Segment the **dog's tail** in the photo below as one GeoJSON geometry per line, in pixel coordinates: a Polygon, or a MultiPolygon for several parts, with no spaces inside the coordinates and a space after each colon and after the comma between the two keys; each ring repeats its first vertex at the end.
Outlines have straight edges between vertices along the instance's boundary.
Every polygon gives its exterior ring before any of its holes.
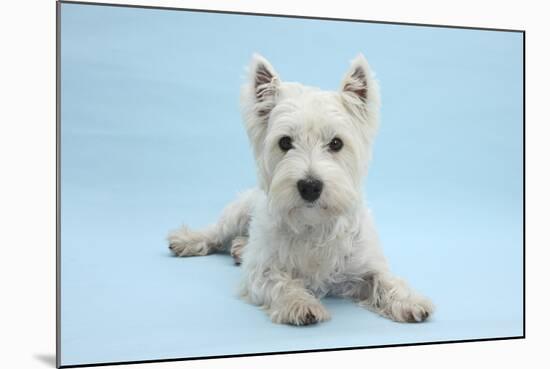
{"type": "Polygon", "coordinates": [[[258,189],[254,189],[241,194],[236,200],[228,205],[223,211],[217,223],[202,230],[192,230],[184,225],[180,228],[170,233],[167,238],[169,243],[169,247],[173,254],[180,256],[193,256],[204,255],[229,249],[237,264],[240,264],[240,257],[242,250],[246,244],[248,237],[248,231],[254,199],[258,196],[258,189]]]}

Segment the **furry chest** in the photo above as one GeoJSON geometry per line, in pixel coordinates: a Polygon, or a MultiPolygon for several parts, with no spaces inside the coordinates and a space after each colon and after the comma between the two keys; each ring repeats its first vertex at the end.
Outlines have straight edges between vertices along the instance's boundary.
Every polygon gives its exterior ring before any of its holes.
{"type": "Polygon", "coordinates": [[[305,282],[307,288],[317,295],[323,295],[327,293],[331,285],[341,282],[345,278],[345,274],[351,253],[351,239],[345,238],[337,238],[323,243],[311,241],[307,242],[289,242],[292,248],[286,253],[286,257],[284,261],[285,265],[294,277],[299,278],[305,282]]]}

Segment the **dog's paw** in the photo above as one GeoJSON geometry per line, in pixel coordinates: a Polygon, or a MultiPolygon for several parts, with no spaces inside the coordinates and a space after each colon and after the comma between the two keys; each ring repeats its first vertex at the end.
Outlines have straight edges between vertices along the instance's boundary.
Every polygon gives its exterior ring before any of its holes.
{"type": "Polygon", "coordinates": [[[236,265],[240,265],[242,261],[242,255],[244,248],[246,245],[248,241],[248,237],[244,237],[240,236],[242,237],[237,237],[232,241],[231,246],[230,253],[233,258],[236,265]]]}
{"type": "Polygon", "coordinates": [[[212,250],[213,246],[209,244],[207,239],[199,232],[192,231],[183,225],[181,228],[169,234],[167,238],[169,244],[169,248],[174,255],[183,257],[186,256],[200,256],[209,254],[212,250]]]}
{"type": "Polygon", "coordinates": [[[413,296],[406,299],[392,301],[391,305],[387,312],[390,318],[396,321],[401,322],[416,323],[425,321],[433,314],[434,306],[430,300],[422,296],[413,296]]]}
{"type": "Polygon", "coordinates": [[[295,325],[299,326],[315,324],[319,322],[330,320],[330,314],[321,303],[316,300],[312,301],[296,300],[276,309],[270,311],[270,317],[274,323],[295,325]]]}

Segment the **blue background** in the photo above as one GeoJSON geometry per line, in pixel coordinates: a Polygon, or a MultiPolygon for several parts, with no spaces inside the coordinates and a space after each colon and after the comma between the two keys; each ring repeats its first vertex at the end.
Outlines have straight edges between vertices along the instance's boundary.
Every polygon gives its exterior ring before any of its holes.
{"type": "Polygon", "coordinates": [[[517,33],[186,12],[63,4],[61,22],[61,218],[61,363],[65,365],[98,362],[138,360],[513,336],[522,335],[522,235],[523,151],[522,110],[522,33],[517,33]],[[333,320],[316,326],[301,328],[271,324],[264,312],[237,299],[235,291],[241,271],[226,254],[197,258],[174,258],[168,254],[165,234],[184,222],[196,228],[215,221],[222,208],[240,192],[255,185],[255,167],[239,112],[239,89],[252,53],[258,51],[269,59],[284,79],[335,90],[353,57],[359,52],[366,54],[381,83],[383,105],[381,126],[366,187],[369,206],[373,209],[384,248],[393,270],[434,300],[438,310],[429,323],[409,325],[391,322],[342,299],[324,299],[333,320]]]}

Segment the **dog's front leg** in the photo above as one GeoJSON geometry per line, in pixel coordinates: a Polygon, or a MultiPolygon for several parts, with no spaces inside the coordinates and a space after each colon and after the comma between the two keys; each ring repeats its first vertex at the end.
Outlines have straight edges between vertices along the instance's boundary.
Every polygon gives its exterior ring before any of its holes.
{"type": "Polygon", "coordinates": [[[361,282],[356,282],[355,286],[351,289],[351,296],[362,306],[383,316],[399,322],[421,322],[425,320],[433,313],[434,307],[430,300],[411,289],[405,281],[393,275],[387,271],[373,271],[363,275],[361,282]]]}
{"type": "Polygon", "coordinates": [[[350,262],[346,272],[349,276],[348,280],[336,288],[336,294],[351,298],[362,306],[383,316],[399,322],[421,322],[427,319],[434,312],[434,307],[431,301],[414,290],[403,280],[391,273],[381,248],[378,237],[371,215],[367,211],[360,231],[353,239],[354,254],[349,258],[350,262]]]}
{"type": "Polygon", "coordinates": [[[315,296],[305,288],[303,280],[291,278],[287,273],[271,270],[262,273],[262,277],[258,278],[250,282],[246,296],[252,302],[263,307],[266,311],[271,319],[275,323],[297,325],[297,326],[313,324],[324,321],[329,320],[330,316],[327,310],[315,296]]]}

